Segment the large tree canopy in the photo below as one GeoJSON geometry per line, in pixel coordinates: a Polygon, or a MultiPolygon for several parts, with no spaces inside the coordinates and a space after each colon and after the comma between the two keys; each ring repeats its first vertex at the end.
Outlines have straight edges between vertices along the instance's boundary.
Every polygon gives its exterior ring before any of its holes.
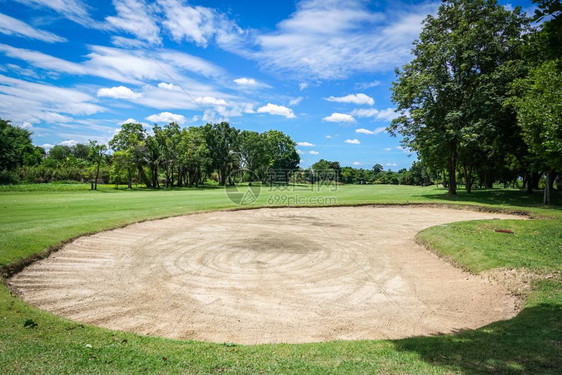
{"type": "Polygon", "coordinates": [[[510,133],[514,117],[502,104],[507,95],[508,83],[525,72],[520,62],[522,35],[528,21],[518,8],[511,12],[493,1],[452,0],[443,2],[436,17],[428,16],[424,22],[424,27],[413,49],[414,59],[397,72],[399,78],[393,84],[392,97],[402,115],[390,125],[391,134],[401,134],[405,145],[416,152],[431,167],[447,169],[449,194],[456,194],[456,172],[460,161],[469,176],[476,163],[484,164],[494,154],[493,140],[510,133]]]}
{"type": "Polygon", "coordinates": [[[25,129],[14,126],[8,121],[0,119],[0,171],[11,171],[24,164],[25,159],[28,154],[34,155],[35,149],[30,139],[31,133],[25,129]]]}

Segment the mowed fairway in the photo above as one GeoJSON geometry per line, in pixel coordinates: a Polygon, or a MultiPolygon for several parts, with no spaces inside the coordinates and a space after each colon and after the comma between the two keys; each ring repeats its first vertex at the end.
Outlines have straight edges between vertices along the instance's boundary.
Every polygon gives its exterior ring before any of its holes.
{"type": "MultiPolygon", "coordinates": [[[[412,338],[393,341],[343,341],[298,345],[283,344],[250,346],[214,344],[147,337],[78,324],[26,305],[3,288],[0,298],[0,368],[3,373],[88,373],[111,372],[226,373],[363,373],[378,371],[390,373],[506,372],[521,373],[556,373],[561,366],[562,350],[562,294],[560,288],[560,256],[562,240],[561,212],[559,207],[544,209],[537,205],[538,194],[529,197],[517,191],[476,191],[471,197],[463,194],[451,202],[441,189],[394,186],[343,186],[334,191],[287,193],[302,196],[334,196],[339,204],[392,203],[458,203],[529,212],[551,219],[517,220],[501,220],[501,229],[514,229],[515,235],[498,234],[496,222],[491,221],[453,224],[422,232],[422,240],[464,267],[477,271],[502,267],[525,267],[538,275],[523,310],[514,318],[475,330],[452,335],[412,338]],[[455,251],[440,248],[444,244],[455,244],[455,251]],[[23,328],[28,319],[37,324],[23,328]],[[450,235],[450,242],[441,241],[450,235]]],[[[69,238],[138,221],[220,208],[235,208],[221,189],[154,191],[117,191],[107,188],[98,192],[78,191],[0,192],[1,264],[9,265],[69,238]]],[[[273,192],[264,192],[254,205],[266,205],[273,192]]]]}

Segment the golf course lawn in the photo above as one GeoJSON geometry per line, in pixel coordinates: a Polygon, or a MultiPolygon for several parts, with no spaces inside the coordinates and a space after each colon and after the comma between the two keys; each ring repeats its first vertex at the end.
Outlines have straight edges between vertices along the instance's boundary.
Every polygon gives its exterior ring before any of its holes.
{"type": "MultiPolygon", "coordinates": [[[[433,187],[345,185],[314,191],[305,185],[286,191],[270,191],[264,188],[253,207],[287,203],[287,196],[300,205],[324,203],[343,205],[376,204],[446,204],[484,207],[488,209],[530,214],[533,220],[513,220],[464,222],[429,228],[418,234],[417,241],[462,267],[475,273],[500,268],[519,268],[534,276],[523,310],[514,319],[493,323],[480,329],[449,335],[382,341],[340,341],[315,344],[246,346],[227,343],[215,344],[150,337],[108,330],[69,321],[23,303],[4,286],[0,286],[0,373],[237,373],[295,373],[487,373],[559,373],[562,360],[562,205],[540,206],[542,196],[539,192],[529,195],[517,190],[475,190],[470,196],[462,190],[456,198],[448,197],[445,190],[433,187]],[[497,233],[496,229],[512,230],[515,234],[497,233]]],[[[17,263],[73,237],[144,220],[218,209],[232,209],[240,207],[229,201],[223,188],[116,191],[113,186],[101,186],[99,191],[89,191],[89,185],[31,185],[0,188],[0,265],[5,273],[17,263]]],[[[560,204],[562,196],[554,194],[553,201],[560,204]]]]}

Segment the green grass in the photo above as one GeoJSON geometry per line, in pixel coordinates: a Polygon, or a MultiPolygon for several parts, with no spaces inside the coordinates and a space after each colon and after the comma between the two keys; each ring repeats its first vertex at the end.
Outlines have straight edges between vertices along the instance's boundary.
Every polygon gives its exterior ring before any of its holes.
{"type": "MultiPolygon", "coordinates": [[[[480,329],[449,335],[389,341],[363,341],[297,345],[233,346],[147,337],[77,324],[29,306],[14,296],[4,287],[0,287],[0,373],[257,373],[436,373],[559,373],[562,366],[562,285],[559,275],[549,279],[537,280],[522,312],[511,320],[494,323],[480,329]],[[28,318],[38,324],[36,328],[23,328],[28,318]]],[[[324,189],[318,192],[303,186],[292,192],[264,190],[254,206],[267,205],[271,198],[285,194],[293,198],[334,197],[337,204],[386,204],[423,203],[475,205],[496,209],[531,212],[534,216],[550,218],[521,221],[509,220],[457,223],[428,229],[419,234],[418,239],[459,264],[475,272],[501,267],[524,267],[545,275],[561,271],[562,209],[559,205],[547,208],[540,205],[541,193],[529,195],[516,190],[477,190],[471,195],[461,192],[457,198],[449,198],[444,190],[432,187],[380,186],[339,186],[337,190],[324,189]],[[493,230],[497,228],[514,230],[515,234],[498,233],[493,230]]],[[[175,189],[167,191],[136,189],[132,191],[116,190],[111,186],[101,186],[99,191],[89,191],[89,184],[47,184],[9,187],[0,190],[0,265],[10,265],[72,237],[137,221],[205,210],[235,208],[222,189],[175,189]]],[[[555,202],[560,202],[560,196],[554,195],[555,202]]]]}
{"type": "Polygon", "coordinates": [[[525,268],[538,272],[544,269],[554,270],[562,266],[562,226],[560,220],[534,220],[530,223],[526,221],[516,220],[500,220],[498,221],[474,221],[453,223],[445,226],[438,226],[425,229],[417,235],[417,241],[431,248],[438,248],[440,253],[450,258],[453,262],[462,266],[475,273],[490,269],[503,267],[514,268],[525,268]],[[513,234],[499,232],[495,230],[510,230],[513,234]],[[471,241],[465,240],[471,237],[471,241]]]}

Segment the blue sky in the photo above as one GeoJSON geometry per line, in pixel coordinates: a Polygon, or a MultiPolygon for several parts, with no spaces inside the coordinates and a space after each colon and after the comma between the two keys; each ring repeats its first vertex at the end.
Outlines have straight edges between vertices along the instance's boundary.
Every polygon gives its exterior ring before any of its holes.
{"type": "MultiPolygon", "coordinates": [[[[377,162],[392,170],[408,168],[416,157],[400,147],[400,141],[384,131],[394,115],[389,88],[394,77],[393,70],[410,59],[411,43],[418,37],[422,20],[437,9],[440,1],[374,1],[352,0],[252,1],[120,0],[91,2],[79,0],[0,0],[0,117],[32,131],[34,143],[48,148],[58,144],[87,143],[89,139],[107,142],[126,120],[147,124],[177,122],[183,126],[201,125],[207,122],[229,121],[236,128],[260,131],[278,129],[290,135],[297,143],[304,168],[320,159],[337,160],[344,166],[370,168],[377,162]]],[[[508,6],[519,5],[532,12],[531,2],[510,2],[508,6]]]]}

